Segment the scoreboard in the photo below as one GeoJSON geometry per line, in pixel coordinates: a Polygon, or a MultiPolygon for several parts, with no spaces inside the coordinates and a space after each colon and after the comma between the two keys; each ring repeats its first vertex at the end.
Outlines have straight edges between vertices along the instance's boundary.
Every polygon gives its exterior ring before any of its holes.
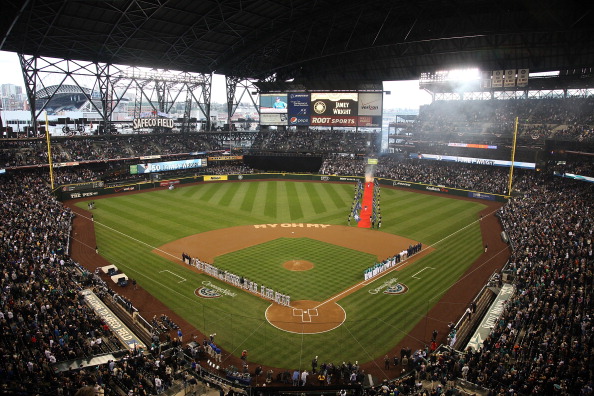
{"type": "Polygon", "coordinates": [[[260,125],[291,126],[329,126],[378,128],[382,126],[383,92],[289,92],[280,94],[268,93],[260,95],[260,125]]]}

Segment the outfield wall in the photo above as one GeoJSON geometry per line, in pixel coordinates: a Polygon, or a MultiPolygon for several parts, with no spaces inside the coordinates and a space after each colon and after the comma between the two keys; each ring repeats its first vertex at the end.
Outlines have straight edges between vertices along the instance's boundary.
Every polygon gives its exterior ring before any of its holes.
{"type": "MultiPolygon", "coordinates": [[[[61,186],[54,191],[58,199],[62,201],[73,199],[88,198],[119,193],[146,190],[167,187],[171,185],[205,182],[238,181],[269,179],[332,182],[355,182],[359,180],[364,181],[364,176],[337,176],[310,174],[278,173],[259,173],[255,174],[225,175],[210,175],[173,178],[152,182],[145,182],[106,186],[101,187],[87,183],[61,186]]],[[[386,186],[408,188],[421,191],[428,191],[448,195],[481,199],[502,202],[506,202],[508,197],[503,195],[447,187],[381,178],[377,178],[380,185],[386,186]]]]}

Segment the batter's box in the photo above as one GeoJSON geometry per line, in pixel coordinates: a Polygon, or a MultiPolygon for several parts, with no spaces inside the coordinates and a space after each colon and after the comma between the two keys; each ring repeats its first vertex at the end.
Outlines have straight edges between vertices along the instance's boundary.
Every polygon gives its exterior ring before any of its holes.
{"type": "Polygon", "coordinates": [[[307,313],[310,317],[313,316],[318,316],[318,309],[316,308],[312,308],[314,309],[308,309],[307,313]]]}
{"type": "Polygon", "coordinates": [[[303,317],[303,310],[298,308],[293,308],[293,316],[298,316],[303,317]]]}

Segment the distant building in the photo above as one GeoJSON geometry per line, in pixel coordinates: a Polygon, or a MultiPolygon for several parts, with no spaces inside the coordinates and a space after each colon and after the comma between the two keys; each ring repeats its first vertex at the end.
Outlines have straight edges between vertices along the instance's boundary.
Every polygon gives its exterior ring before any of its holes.
{"type": "Polygon", "coordinates": [[[0,84],[0,109],[5,111],[9,111],[22,110],[26,108],[26,95],[23,94],[23,87],[12,84],[0,84]]]}

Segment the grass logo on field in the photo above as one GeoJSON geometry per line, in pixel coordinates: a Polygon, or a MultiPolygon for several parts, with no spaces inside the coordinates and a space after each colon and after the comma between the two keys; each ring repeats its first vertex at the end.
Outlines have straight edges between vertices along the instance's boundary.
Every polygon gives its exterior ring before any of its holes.
{"type": "Polygon", "coordinates": [[[401,283],[397,283],[396,285],[392,285],[386,288],[383,293],[386,294],[393,295],[397,295],[406,293],[408,291],[408,287],[405,285],[401,283]]]}
{"type": "Polygon", "coordinates": [[[371,294],[377,294],[383,291],[384,294],[402,294],[408,292],[408,287],[403,284],[398,282],[398,277],[393,278],[389,279],[384,282],[379,286],[373,289],[367,291],[371,294]]]}
{"type": "Polygon", "coordinates": [[[217,298],[222,296],[220,293],[213,289],[206,287],[202,287],[197,289],[196,289],[195,293],[198,297],[211,299],[212,298],[217,298]]]}

